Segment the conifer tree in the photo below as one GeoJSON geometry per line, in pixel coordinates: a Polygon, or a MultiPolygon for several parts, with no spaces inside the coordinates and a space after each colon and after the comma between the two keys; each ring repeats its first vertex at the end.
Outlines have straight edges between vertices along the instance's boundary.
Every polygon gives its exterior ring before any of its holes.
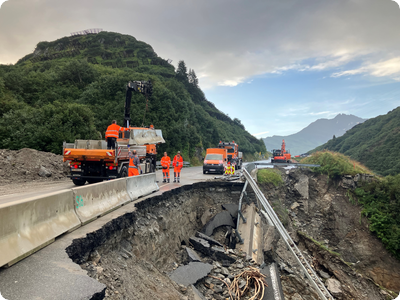
{"type": "Polygon", "coordinates": [[[197,87],[198,85],[198,79],[196,75],[194,70],[193,69],[189,69],[188,78],[189,83],[190,83],[195,86],[197,87]]]}
{"type": "Polygon", "coordinates": [[[187,68],[185,62],[182,60],[178,62],[178,66],[176,71],[176,75],[177,79],[184,81],[187,81],[188,79],[187,68]]]}

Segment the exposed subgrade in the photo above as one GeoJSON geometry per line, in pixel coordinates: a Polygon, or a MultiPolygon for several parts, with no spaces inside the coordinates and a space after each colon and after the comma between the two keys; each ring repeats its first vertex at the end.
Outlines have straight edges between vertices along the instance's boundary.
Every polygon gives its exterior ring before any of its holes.
{"type": "MultiPolygon", "coordinates": [[[[168,277],[174,270],[190,261],[188,250],[194,241],[190,241],[214,216],[223,211],[226,204],[238,204],[240,194],[243,188],[243,183],[221,182],[201,182],[189,186],[185,186],[166,192],[161,195],[148,198],[135,204],[136,210],[114,219],[98,230],[89,234],[84,238],[75,240],[66,250],[71,259],[87,271],[89,276],[106,285],[105,299],[192,299],[192,288],[175,282],[168,277]]],[[[213,238],[224,244],[225,235],[228,230],[227,226],[220,226],[214,230],[213,238]]],[[[197,252],[201,257],[202,263],[210,265],[215,269],[222,265],[216,263],[216,257],[212,258],[203,253],[197,252]]],[[[236,258],[228,263],[232,264],[239,259],[239,267],[244,268],[238,252],[231,255],[236,258]]],[[[254,201],[254,196],[249,190],[245,199],[250,203],[254,201]]],[[[214,245],[213,251],[219,247],[214,245]]]]}

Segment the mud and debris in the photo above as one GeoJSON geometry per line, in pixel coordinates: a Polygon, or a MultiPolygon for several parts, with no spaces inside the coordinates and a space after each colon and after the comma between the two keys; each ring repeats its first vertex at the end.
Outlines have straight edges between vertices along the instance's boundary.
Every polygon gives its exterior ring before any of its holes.
{"type": "MultiPolygon", "coordinates": [[[[246,288],[247,281],[237,275],[264,269],[245,253],[230,248],[227,237],[233,226],[224,224],[213,229],[210,236],[200,233],[209,221],[225,210],[227,204],[237,204],[244,183],[220,182],[205,182],[179,188],[145,200],[136,204],[137,211],[113,220],[100,231],[92,233],[84,240],[76,241],[67,251],[72,259],[88,271],[88,275],[107,285],[106,299],[178,299],[182,300],[203,299],[237,299],[237,292],[247,290],[241,299],[248,299],[256,294],[261,299],[263,293],[268,294],[269,289],[257,274],[258,281],[253,280],[254,284],[246,288]],[[213,266],[208,274],[203,274],[196,280],[184,284],[171,280],[170,275],[178,269],[190,265],[194,262],[213,266]]],[[[285,184],[279,187],[261,186],[264,193],[300,250],[328,289],[338,299],[379,299],[386,300],[395,298],[384,287],[394,287],[399,271],[399,262],[391,257],[376,238],[369,233],[365,220],[360,221],[360,207],[354,206],[348,201],[345,188],[338,182],[329,181],[324,177],[303,169],[299,170],[281,171],[285,184]],[[387,273],[379,272],[378,265],[387,273]],[[390,277],[381,277],[390,273],[390,277]]],[[[318,295],[311,287],[303,272],[273,227],[268,225],[263,216],[263,245],[264,261],[267,267],[276,264],[279,271],[278,278],[282,284],[282,292],[286,300],[304,300],[319,299],[318,295]]],[[[243,205],[254,202],[254,196],[249,189],[243,205]]],[[[271,279],[267,275],[266,282],[271,279]]]]}
{"type": "Polygon", "coordinates": [[[61,182],[71,180],[67,178],[68,172],[68,163],[63,161],[62,155],[57,155],[53,153],[39,151],[32,149],[25,148],[20,150],[14,150],[0,149],[0,195],[6,194],[14,190],[21,190],[24,186],[48,184],[49,183],[61,182]]]}

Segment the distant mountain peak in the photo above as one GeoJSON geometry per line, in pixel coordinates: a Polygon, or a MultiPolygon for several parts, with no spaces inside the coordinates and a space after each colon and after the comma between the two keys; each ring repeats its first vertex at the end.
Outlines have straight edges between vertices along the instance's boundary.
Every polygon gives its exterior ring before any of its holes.
{"type": "Polygon", "coordinates": [[[332,119],[321,118],[314,121],[297,133],[286,136],[274,136],[263,139],[268,150],[279,149],[283,138],[285,139],[287,147],[291,151],[292,155],[298,155],[309,151],[325,143],[335,135],[335,137],[340,137],[348,130],[358,124],[363,123],[367,119],[363,119],[351,114],[340,113],[332,119]]]}

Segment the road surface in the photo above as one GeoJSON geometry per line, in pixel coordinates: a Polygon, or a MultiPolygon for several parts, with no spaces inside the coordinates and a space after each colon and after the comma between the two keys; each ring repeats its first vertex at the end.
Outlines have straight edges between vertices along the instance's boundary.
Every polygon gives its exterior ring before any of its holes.
{"type": "MultiPolygon", "coordinates": [[[[39,182],[41,181],[19,184],[15,184],[2,187],[2,196],[0,196],[0,205],[3,204],[15,201],[23,200],[35,197],[43,196],[43,195],[66,189],[70,189],[76,187],[71,180],[62,180],[64,181],[46,182],[39,182]]],[[[162,183],[162,170],[156,170],[156,177],[160,188],[164,186],[163,190],[168,189],[168,185],[174,187],[185,184],[191,184],[195,182],[208,180],[221,175],[211,174],[203,174],[202,170],[202,166],[197,167],[183,168],[181,174],[181,180],[180,184],[176,183],[172,183],[174,178],[173,168],[171,169],[170,174],[171,179],[169,184],[167,183],[162,183]]]]}

